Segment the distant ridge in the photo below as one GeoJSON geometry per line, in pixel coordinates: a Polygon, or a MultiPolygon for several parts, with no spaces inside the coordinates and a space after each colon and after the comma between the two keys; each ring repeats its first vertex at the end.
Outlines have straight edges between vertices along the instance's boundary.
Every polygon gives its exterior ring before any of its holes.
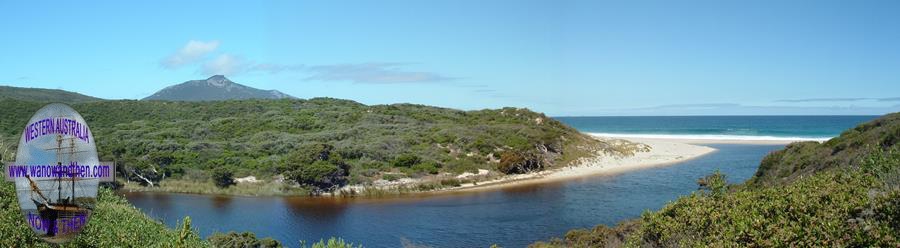
{"type": "Polygon", "coordinates": [[[102,101],[103,99],[63,90],[53,89],[31,88],[6,86],[0,86],[0,99],[11,99],[38,102],[51,102],[72,103],[76,103],[98,101],[102,101]]]}
{"type": "Polygon", "coordinates": [[[192,101],[214,101],[229,100],[252,99],[273,99],[296,98],[276,90],[262,90],[236,83],[221,75],[216,75],[204,80],[193,80],[167,87],[141,100],[192,101]]]}

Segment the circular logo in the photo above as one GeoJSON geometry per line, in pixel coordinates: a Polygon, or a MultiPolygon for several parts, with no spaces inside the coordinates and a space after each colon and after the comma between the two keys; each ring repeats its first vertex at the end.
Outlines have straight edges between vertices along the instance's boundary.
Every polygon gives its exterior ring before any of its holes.
{"type": "Polygon", "coordinates": [[[15,182],[19,204],[27,223],[36,234],[47,242],[60,243],[71,240],[84,228],[90,217],[95,205],[99,181],[112,177],[112,167],[99,162],[95,145],[91,131],[80,114],[65,104],[55,103],[44,106],[34,114],[25,127],[19,143],[15,162],[7,165],[7,179],[15,182]]]}

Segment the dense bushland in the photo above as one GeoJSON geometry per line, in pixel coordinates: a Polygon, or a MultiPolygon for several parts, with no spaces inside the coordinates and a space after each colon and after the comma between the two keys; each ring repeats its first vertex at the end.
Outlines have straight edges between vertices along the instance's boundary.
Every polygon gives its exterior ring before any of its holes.
{"type": "MultiPolygon", "coordinates": [[[[316,98],[315,99],[251,100],[204,102],[135,101],[129,100],[80,102],[71,105],[85,117],[95,136],[101,161],[116,161],[121,178],[147,185],[157,185],[168,178],[216,183],[223,187],[230,186],[228,181],[217,182],[211,173],[218,168],[223,168],[234,177],[255,176],[265,181],[284,178],[313,192],[327,191],[347,184],[362,184],[381,179],[388,174],[404,177],[417,177],[442,173],[459,173],[484,169],[506,173],[521,173],[567,163],[580,157],[589,156],[602,144],[553,119],[526,109],[508,108],[493,110],[466,111],[409,104],[377,105],[369,106],[347,100],[316,98]]],[[[30,115],[46,103],[2,98],[0,112],[0,135],[13,145],[30,115]]]]}
{"type": "Polygon", "coordinates": [[[631,236],[634,243],[648,243],[657,246],[691,246],[702,245],[725,246],[785,246],[894,247],[900,245],[900,226],[896,225],[900,215],[896,203],[900,202],[900,190],[889,188],[887,182],[878,176],[873,168],[890,165],[883,163],[867,163],[878,160],[894,164],[890,175],[900,175],[900,153],[892,153],[863,163],[866,168],[856,168],[823,172],[806,178],[798,179],[794,183],[781,187],[766,187],[725,192],[727,188],[722,188],[720,192],[714,190],[697,192],[689,196],[683,197],[657,212],[645,214],[641,219],[643,225],[631,236]]]}

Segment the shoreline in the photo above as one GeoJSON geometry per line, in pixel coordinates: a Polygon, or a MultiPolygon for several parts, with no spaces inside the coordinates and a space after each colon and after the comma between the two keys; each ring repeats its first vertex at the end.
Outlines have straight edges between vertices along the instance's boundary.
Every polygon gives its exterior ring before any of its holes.
{"type": "Polygon", "coordinates": [[[562,181],[605,175],[612,175],[624,172],[674,164],[701,157],[717,150],[715,148],[684,142],[680,140],[614,137],[607,137],[588,134],[595,138],[603,140],[619,139],[648,145],[652,149],[648,152],[639,152],[630,157],[613,157],[602,155],[591,158],[587,158],[575,165],[526,174],[510,175],[495,179],[479,182],[477,184],[469,183],[456,187],[447,188],[417,193],[426,194],[436,194],[492,190],[502,188],[562,181]]]}
{"type": "Polygon", "coordinates": [[[812,141],[822,143],[832,138],[817,138],[795,137],[754,136],[720,135],[680,135],[658,134],[624,134],[602,133],[592,133],[586,132],[585,134],[595,137],[623,139],[638,142],[645,140],[656,140],[667,141],[690,144],[736,144],[759,145],[784,145],[796,142],[812,141]]]}

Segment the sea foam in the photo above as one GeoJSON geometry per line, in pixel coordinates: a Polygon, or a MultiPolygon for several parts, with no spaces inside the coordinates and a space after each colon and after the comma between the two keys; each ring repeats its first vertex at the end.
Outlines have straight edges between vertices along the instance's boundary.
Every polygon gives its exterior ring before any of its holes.
{"type": "Polygon", "coordinates": [[[639,138],[662,139],[678,139],[701,140],[725,140],[748,141],[810,141],[825,142],[833,137],[791,137],[769,136],[734,135],[702,134],[643,134],[621,133],[602,133],[590,132],[587,134],[598,136],[620,138],[639,138]]]}

